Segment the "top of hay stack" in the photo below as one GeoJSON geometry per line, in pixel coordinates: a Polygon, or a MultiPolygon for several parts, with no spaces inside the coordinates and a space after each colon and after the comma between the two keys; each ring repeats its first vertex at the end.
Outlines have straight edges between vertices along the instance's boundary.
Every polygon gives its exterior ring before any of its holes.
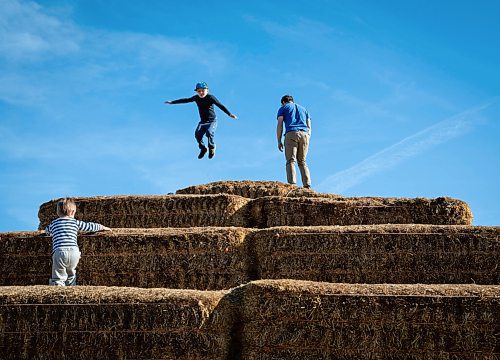
{"type": "Polygon", "coordinates": [[[269,196],[292,197],[324,197],[335,198],[339,195],[318,193],[313,190],[300,187],[293,185],[275,181],[259,181],[243,180],[241,181],[220,181],[197,185],[192,186],[177,190],[175,194],[196,194],[201,195],[226,193],[225,194],[237,195],[252,199],[269,196]]]}
{"type": "Polygon", "coordinates": [[[467,297],[498,297],[500,294],[500,287],[496,285],[454,284],[359,284],[319,282],[300,280],[291,280],[287,279],[279,280],[257,280],[244,285],[247,291],[264,291],[270,294],[275,293],[288,293],[292,292],[298,294],[316,294],[324,296],[333,295],[357,295],[380,296],[435,296],[452,297],[456,296],[467,297]]]}
{"type": "Polygon", "coordinates": [[[83,286],[61,287],[54,287],[42,285],[35,286],[4,286],[0,287],[0,304],[9,304],[7,303],[20,304],[24,303],[31,304],[35,304],[56,303],[60,304],[107,303],[152,303],[181,302],[199,304],[214,308],[228,291],[204,291],[185,289],[146,288],[128,287],[100,286],[83,286]]]}

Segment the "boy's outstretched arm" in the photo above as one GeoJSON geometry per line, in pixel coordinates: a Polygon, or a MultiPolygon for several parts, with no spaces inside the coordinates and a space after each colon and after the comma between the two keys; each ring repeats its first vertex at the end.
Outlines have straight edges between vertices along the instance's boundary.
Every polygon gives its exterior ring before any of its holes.
{"type": "Polygon", "coordinates": [[[184,98],[175,100],[167,101],[163,102],[166,104],[176,104],[187,103],[195,101],[195,97],[197,96],[194,96],[190,98],[184,98]]]}
{"type": "Polygon", "coordinates": [[[213,99],[215,105],[218,107],[230,117],[234,119],[237,119],[237,116],[232,113],[221,103],[220,102],[216,97],[212,95],[212,99],[213,99]]]}

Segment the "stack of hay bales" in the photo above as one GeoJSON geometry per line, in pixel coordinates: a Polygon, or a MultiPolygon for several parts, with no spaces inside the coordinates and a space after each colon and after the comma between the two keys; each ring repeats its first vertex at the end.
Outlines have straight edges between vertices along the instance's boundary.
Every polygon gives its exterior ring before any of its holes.
{"type": "Polygon", "coordinates": [[[264,280],[249,284],[245,289],[242,309],[241,354],[243,359],[402,359],[458,358],[463,359],[494,359],[498,354],[498,327],[500,323],[500,290],[498,286],[458,285],[391,285],[337,284],[282,280],[264,280]]]}
{"type": "MultiPolygon", "coordinates": [[[[95,221],[111,227],[126,228],[194,227],[219,226],[233,226],[266,228],[276,226],[312,226],[374,224],[414,224],[470,225],[472,221],[472,214],[466,202],[449,198],[424,199],[382,198],[367,197],[363,198],[294,197],[268,196],[252,199],[230,194],[205,194],[201,195],[132,196],[75,198],[78,218],[84,221],[95,221]]],[[[44,229],[56,216],[56,206],[58,199],[42,204],[39,211],[39,230],[44,229]]],[[[233,192],[256,193],[245,188],[233,192]]]]}
{"type": "Polygon", "coordinates": [[[225,293],[221,291],[216,292],[161,289],[146,289],[119,287],[88,287],[82,286],[65,288],[42,286],[0,287],[0,309],[1,313],[0,354],[2,359],[195,359],[223,359],[229,356],[232,323],[231,310],[223,309],[221,304],[225,293]]]}
{"type": "MultiPolygon", "coordinates": [[[[76,198],[78,219],[97,222],[115,228],[114,232],[78,236],[82,254],[78,273],[79,287],[63,289],[37,285],[46,284],[50,273],[50,238],[40,232],[0,233],[0,353],[11,359],[74,357],[75,352],[84,358],[255,359],[376,358],[498,358],[500,353],[496,342],[500,320],[500,227],[472,227],[472,214],[466,202],[450,198],[414,199],[364,197],[352,198],[320,193],[277,182],[228,181],[195,186],[179,190],[176,195],[76,198]]],[[[41,230],[56,216],[54,200],[41,205],[39,213],[41,230]]]]}

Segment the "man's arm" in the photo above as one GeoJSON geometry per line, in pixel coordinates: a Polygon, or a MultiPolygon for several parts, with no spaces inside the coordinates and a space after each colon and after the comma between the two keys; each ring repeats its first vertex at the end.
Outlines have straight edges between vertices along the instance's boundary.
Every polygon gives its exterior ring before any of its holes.
{"type": "Polygon", "coordinates": [[[278,148],[282,153],[283,149],[282,137],[283,129],[283,125],[284,117],[282,116],[278,116],[277,121],[277,128],[276,132],[278,144],[278,148]]]}
{"type": "Polygon", "coordinates": [[[307,120],[307,125],[309,129],[309,135],[310,137],[312,133],[311,120],[309,117],[307,120]]]}

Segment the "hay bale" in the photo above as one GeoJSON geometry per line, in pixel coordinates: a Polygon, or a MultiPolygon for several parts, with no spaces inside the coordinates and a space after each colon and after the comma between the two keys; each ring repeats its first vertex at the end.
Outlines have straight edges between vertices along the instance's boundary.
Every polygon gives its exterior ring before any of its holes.
{"type": "Polygon", "coordinates": [[[215,194],[231,194],[253,199],[268,196],[297,197],[322,197],[335,198],[339,195],[318,193],[310,189],[307,189],[293,185],[275,181],[258,181],[244,180],[242,181],[221,181],[187,187],[176,191],[176,194],[196,194],[200,195],[215,194]]]}
{"type": "Polygon", "coordinates": [[[500,227],[488,227],[420,225],[360,225],[356,226],[312,227],[279,227],[256,231],[249,235],[249,247],[253,249],[254,262],[256,266],[256,279],[296,279],[329,282],[362,283],[392,283],[399,284],[428,283],[457,284],[461,283],[500,284],[500,270],[498,263],[500,256],[500,227]]]}
{"type": "Polygon", "coordinates": [[[391,285],[335,284],[285,280],[262,280],[245,285],[242,310],[241,343],[242,359],[371,359],[376,358],[391,359],[400,358],[423,359],[435,358],[446,359],[497,359],[500,355],[498,344],[498,325],[500,321],[500,286],[476,285],[391,285]]]}
{"type": "Polygon", "coordinates": [[[466,203],[460,200],[444,197],[434,199],[418,198],[377,198],[369,197],[328,199],[324,198],[307,198],[263,197],[252,201],[250,205],[250,226],[265,228],[277,226],[305,226],[383,224],[405,224],[409,223],[422,224],[451,225],[472,225],[472,212],[466,203]]]}
{"type": "MultiPolygon", "coordinates": [[[[249,230],[241,228],[169,228],[165,229],[115,229],[113,233],[100,233],[96,235],[80,235],[78,240],[82,255],[77,271],[78,285],[92,285],[177,288],[207,290],[220,290],[237,286],[248,281],[248,256],[244,245],[245,237],[249,230]]],[[[51,272],[51,238],[39,232],[0,233],[0,285],[47,285],[51,272]]]]}
{"type": "Polygon", "coordinates": [[[100,287],[65,287],[34,286],[30,287],[0,287],[0,352],[2,359],[104,359],[108,358],[129,359],[223,359],[228,357],[231,341],[231,329],[234,321],[230,308],[221,305],[225,292],[207,292],[183,290],[100,287]]]}
{"type": "MultiPolygon", "coordinates": [[[[77,206],[76,218],[85,221],[94,221],[113,228],[149,228],[172,227],[221,226],[244,226],[246,222],[245,206],[250,199],[231,195],[159,195],[157,196],[114,196],[80,197],[74,198],[77,206]]],[[[41,205],[38,214],[40,222],[39,229],[44,229],[56,216],[56,205],[59,198],[45,203],[41,205]]]]}

